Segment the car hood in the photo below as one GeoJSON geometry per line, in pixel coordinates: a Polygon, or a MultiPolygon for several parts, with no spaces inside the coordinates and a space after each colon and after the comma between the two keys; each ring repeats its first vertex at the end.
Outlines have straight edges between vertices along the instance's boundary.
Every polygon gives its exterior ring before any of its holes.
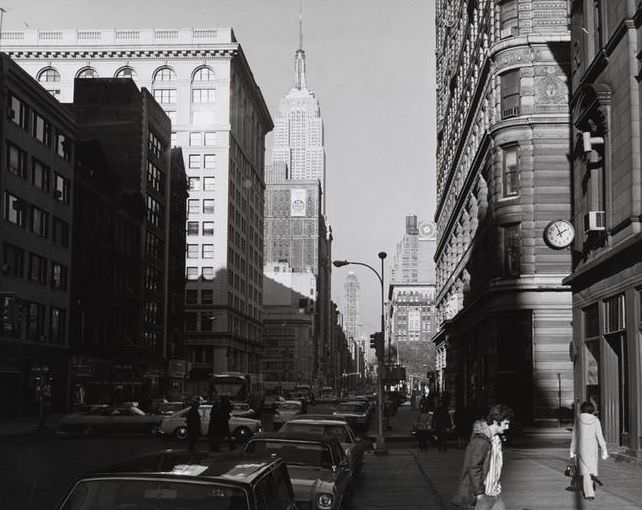
{"type": "Polygon", "coordinates": [[[366,413],[346,412],[345,412],[338,411],[334,413],[334,416],[337,416],[349,418],[362,418],[368,415],[366,413]]]}
{"type": "Polygon", "coordinates": [[[287,468],[295,494],[295,500],[309,501],[313,500],[315,494],[323,492],[334,493],[334,474],[330,469],[310,466],[300,466],[288,464],[287,468]]]}

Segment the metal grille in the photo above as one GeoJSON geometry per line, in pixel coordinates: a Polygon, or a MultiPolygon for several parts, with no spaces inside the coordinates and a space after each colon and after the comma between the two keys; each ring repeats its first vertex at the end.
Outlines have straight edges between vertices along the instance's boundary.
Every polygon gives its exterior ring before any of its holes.
{"type": "Polygon", "coordinates": [[[625,329],[625,298],[624,294],[619,294],[621,295],[614,296],[604,301],[604,310],[605,314],[604,333],[607,334],[617,332],[625,329]]]}

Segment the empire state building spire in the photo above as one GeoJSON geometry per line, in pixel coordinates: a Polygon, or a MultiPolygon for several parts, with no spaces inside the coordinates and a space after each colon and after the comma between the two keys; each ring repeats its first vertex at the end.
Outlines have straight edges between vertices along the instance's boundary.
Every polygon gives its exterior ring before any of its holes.
{"type": "Polygon", "coordinates": [[[295,54],[295,89],[299,90],[303,90],[307,89],[305,70],[305,52],[303,49],[303,34],[302,11],[302,1],[300,8],[299,39],[299,46],[295,54]]]}

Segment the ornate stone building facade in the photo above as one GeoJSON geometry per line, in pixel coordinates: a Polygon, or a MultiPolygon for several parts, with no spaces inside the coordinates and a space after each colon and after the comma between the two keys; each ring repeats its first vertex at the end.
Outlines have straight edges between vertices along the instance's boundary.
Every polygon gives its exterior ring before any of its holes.
{"type": "Polygon", "coordinates": [[[642,79],[639,35],[642,24],[642,7],[639,2],[622,2],[581,0],[573,2],[572,19],[572,65],[571,74],[573,217],[576,233],[573,249],[573,272],[566,282],[571,285],[573,296],[574,339],[571,354],[575,362],[575,390],[578,401],[591,400],[597,405],[607,441],[625,452],[642,458],[642,345],[641,341],[642,321],[642,197],[640,143],[640,83],[642,79]]]}
{"type": "Polygon", "coordinates": [[[552,219],[570,217],[568,143],[569,6],[567,1],[533,0],[492,0],[470,1],[440,0],[436,2],[437,38],[437,196],[436,299],[438,331],[434,339],[443,372],[442,388],[454,404],[464,406],[502,402],[512,405],[523,422],[552,422],[573,403],[572,370],[567,347],[572,336],[570,289],[561,282],[570,270],[570,253],[547,248],[541,234],[552,219]]]}

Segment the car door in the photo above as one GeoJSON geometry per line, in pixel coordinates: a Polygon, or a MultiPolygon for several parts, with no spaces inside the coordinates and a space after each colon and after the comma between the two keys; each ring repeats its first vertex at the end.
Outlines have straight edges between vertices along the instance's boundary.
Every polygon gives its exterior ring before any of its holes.
{"type": "Polygon", "coordinates": [[[336,466],[336,477],[335,485],[338,491],[342,495],[342,499],[349,492],[352,481],[352,472],[349,467],[348,460],[343,450],[338,443],[333,443],[331,447],[334,466],[336,466]]]}

